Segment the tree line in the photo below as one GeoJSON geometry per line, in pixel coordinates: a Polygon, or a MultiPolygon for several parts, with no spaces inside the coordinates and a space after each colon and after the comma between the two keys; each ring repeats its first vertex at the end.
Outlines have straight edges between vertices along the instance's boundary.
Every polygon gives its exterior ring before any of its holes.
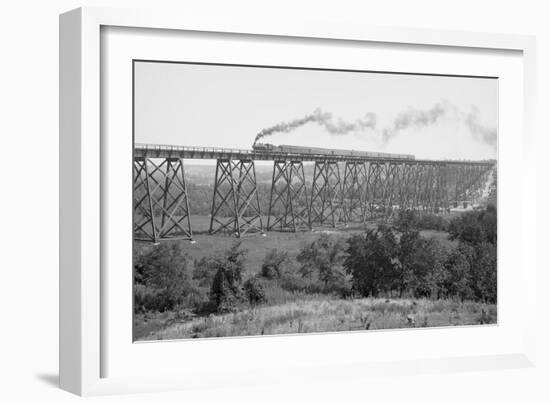
{"type": "Polygon", "coordinates": [[[380,225],[375,229],[368,229],[363,233],[355,234],[344,240],[332,241],[328,235],[324,235],[305,247],[298,256],[302,272],[309,275],[313,270],[317,270],[319,276],[327,285],[334,280],[338,281],[345,275],[350,276],[351,294],[364,297],[395,296],[401,297],[408,296],[416,298],[455,298],[495,303],[497,298],[497,221],[496,208],[490,205],[486,210],[467,212],[451,220],[448,226],[449,239],[458,241],[457,246],[451,246],[436,239],[422,237],[416,223],[418,219],[417,213],[413,211],[405,211],[400,214],[394,225],[380,225]]]}

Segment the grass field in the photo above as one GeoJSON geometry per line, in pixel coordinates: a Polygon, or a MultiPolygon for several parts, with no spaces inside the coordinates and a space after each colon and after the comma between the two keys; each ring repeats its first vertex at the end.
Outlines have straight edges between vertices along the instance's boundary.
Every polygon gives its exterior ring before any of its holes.
{"type": "MultiPolygon", "coordinates": [[[[225,337],[255,335],[292,334],[301,333],[367,330],[488,324],[496,324],[496,305],[468,302],[462,303],[448,300],[404,299],[378,299],[372,298],[345,300],[320,295],[315,297],[298,300],[279,305],[263,306],[229,314],[180,319],[166,316],[161,320],[168,324],[165,328],[147,332],[143,326],[140,334],[136,334],[137,340],[156,340],[213,337],[225,337]]],[[[159,321],[152,317],[145,319],[145,323],[159,321]]]]}

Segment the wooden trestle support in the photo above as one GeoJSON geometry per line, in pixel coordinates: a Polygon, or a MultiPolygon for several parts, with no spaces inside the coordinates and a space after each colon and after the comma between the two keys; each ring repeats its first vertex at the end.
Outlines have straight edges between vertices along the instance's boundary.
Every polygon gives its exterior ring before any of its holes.
{"type": "Polygon", "coordinates": [[[211,214],[210,229],[210,234],[215,234],[221,232],[234,234],[237,238],[249,233],[264,232],[256,183],[255,165],[253,160],[234,160],[218,159],[217,163],[211,214]]]}
{"type": "Polygon", "coordinates": [[[185,179],[183,159],[164,159],[156,163],[151,159],[145,157],[134,159],[134,180],[133,193],[134,213],[133,217],[134,239],[139,240],[157,242],[170,239],[179,239],[192,240],[192,233],[189,209],[189,203],[185,179]]]}
{"type": "Polygon", "coordinates": [[[347,161],[345,164],[343,188],[343,205],[344,219],[346,223],[353,222],[364,222],[366,218],[366,196],[367,174],[367,163],[362,161],[347,161]]]}
{"type": "Polygon", "coordinates": [[[311,189],[311,202],[310,207],[311,213],[311,222],[312,226],[318,225],[321,226],[327,225],[334,228],[340,224],[345,224],[345,218],[343,204],[343,196],[339,165],[337,161],[316,161],[315,164],[312,184],[311,189]]]}
{"type": "Polygon", "coordinates": [[[372,220],[381,214],[384,215],[386,186],[385,187],[386,167],[387,163],[370,162],[368,169],[365,204],[366,210],[366,219],[372,220]]]}
{"type": "Polygon", "coordinates": [[[311,229],[310,207],[306,189],[306,183],[303,162],[297,161],[275,160],[274,162],[269,206],[267,227],[268,231],[276,230],[281,231],[295,231],[306,229],[311,229]]]}
{"type": "Polygon", "coordinates": [[[487,180],[487,176],[493,171],[482,166],[459,166],[453,171],[454,181],[454,198],[453,202],[455,207],[462,203],[479,197],[483,189],[482,186],[487,180]]]}

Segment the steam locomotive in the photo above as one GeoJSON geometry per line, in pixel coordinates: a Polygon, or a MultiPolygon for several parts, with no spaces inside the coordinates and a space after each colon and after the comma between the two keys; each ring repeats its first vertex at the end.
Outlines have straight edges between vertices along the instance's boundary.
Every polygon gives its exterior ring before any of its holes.
{"type": "Polygon", "coordinates": [[[252,146],[254,151],[261,152],[277,152],[295,154],[333,155],[338,156],[365,157],[376,158],[384,158],[399,159],[414,160],[416,156],[407,154],[398,154],[351,150],[335,149],[330,149],[314,147],[308,147],[288,145],[281,145],[277,146],[267,143],[257,143],[252,146]]]}

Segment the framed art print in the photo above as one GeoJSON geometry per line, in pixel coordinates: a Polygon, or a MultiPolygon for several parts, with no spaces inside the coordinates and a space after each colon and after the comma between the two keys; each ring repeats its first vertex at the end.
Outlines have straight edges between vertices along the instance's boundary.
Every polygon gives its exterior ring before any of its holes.
{"type": "Polygon", "coordinates": [[[134,340],[153,340],[466,325],[497,324],[497,200],[498,78],[492,77],[436,76],[370,72],[137,60],[133,62],[134,144],[134,340]]]}
{"type": "Polygon", "coordinates": [[[61,16],[61,329],[61,385],[80,395],[270,382],[271,374],[289,382],[295,376],[314,378],[382,373],[531,366],[534,335],[529,312],[535,280],[532,245],[517,243],[517,235],[527,233],[535,218],[528,208],[530,194],[515,191],[511,183],[527,183],[526,168],[515,162],[532,154],[533,41],[529,37],[487,34],[367,28],[315,22],[301,26],[248,22],[210,21],[134,11],[79,9],[61,16]],[[516,299],[518,289],[530,297],[516,299]]]}

